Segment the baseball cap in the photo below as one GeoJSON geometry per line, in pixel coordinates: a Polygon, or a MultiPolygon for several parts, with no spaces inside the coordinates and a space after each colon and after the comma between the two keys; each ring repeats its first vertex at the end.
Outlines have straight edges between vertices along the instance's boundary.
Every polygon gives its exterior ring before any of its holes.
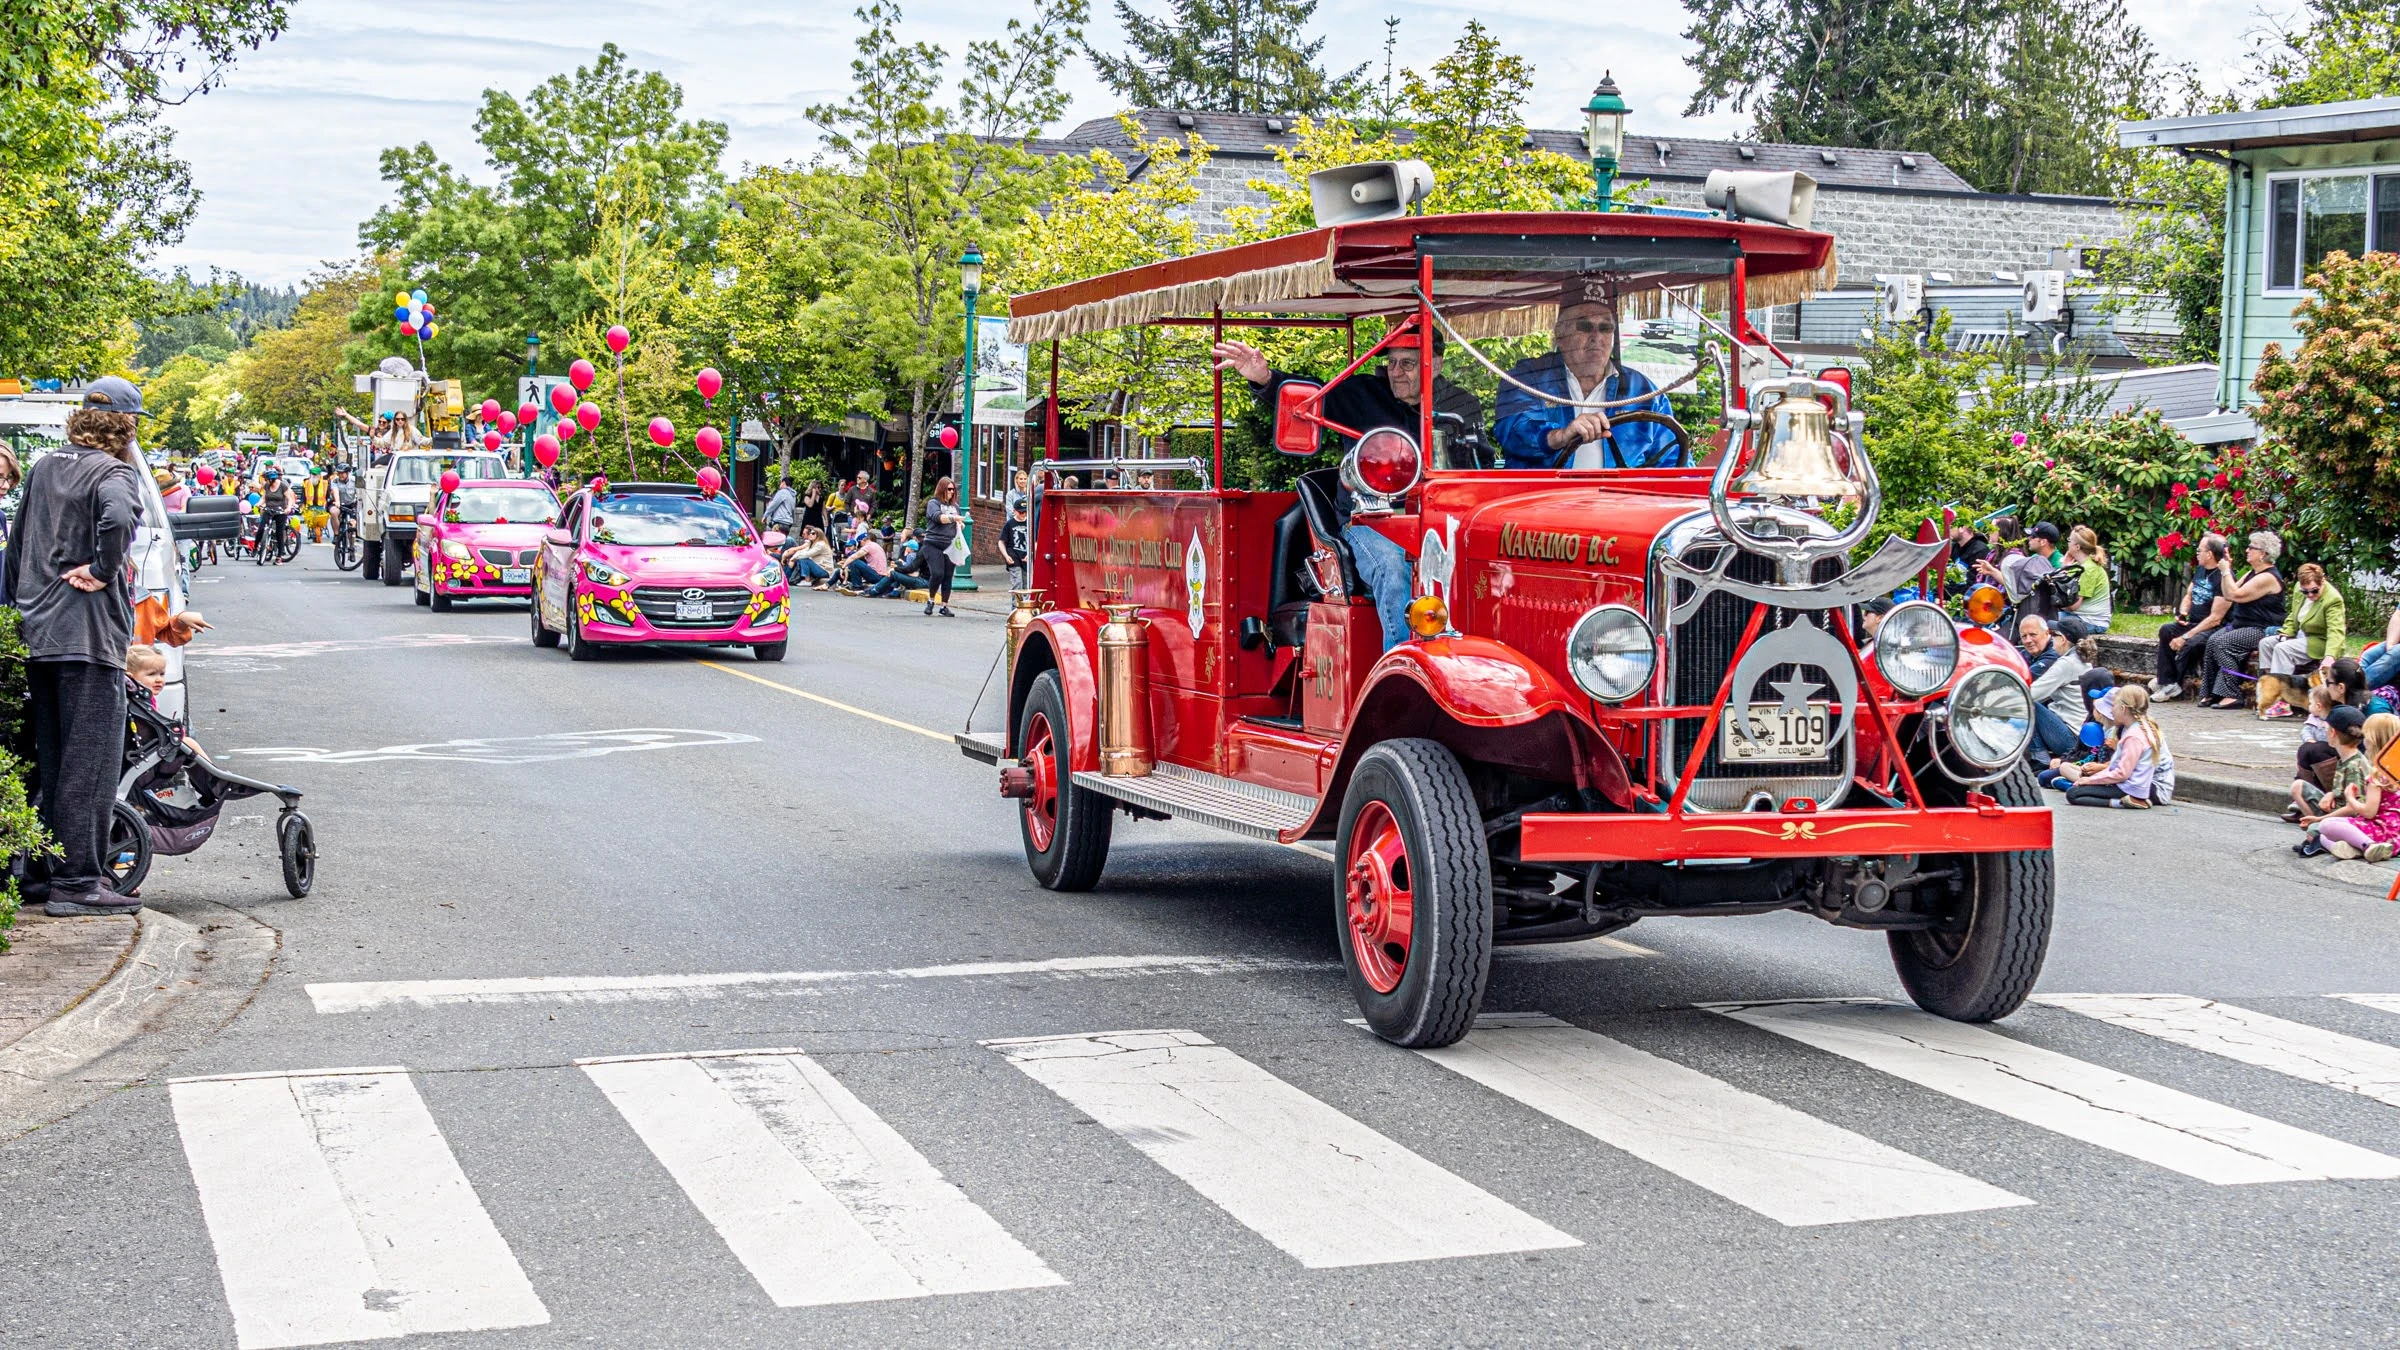
{"type": "Polygon", "coordinates": [[[2040,538],[2056,544],[2060,542],[2062,537],[2061,531],[2054,523],[2044,521],[2036,524],[2029,533],[2028,538],[2040,538]]]}
{"type": "Polygon", "coordinates": [[[2328,715],[2328,725],[2330,729],[2350,735],[2357,735],[2362,731],[2366,716],[2364,710],[2353,704],[2338,704],[2328,715]]]}
{"type": "Polygon", "coordinates": [[[140,391],[129,381],[119,376],[106,376],[91,383],[84,392],[82,407],[87,409],[124,413],[139,417],[148,416],[143,412],[140,391]]]}

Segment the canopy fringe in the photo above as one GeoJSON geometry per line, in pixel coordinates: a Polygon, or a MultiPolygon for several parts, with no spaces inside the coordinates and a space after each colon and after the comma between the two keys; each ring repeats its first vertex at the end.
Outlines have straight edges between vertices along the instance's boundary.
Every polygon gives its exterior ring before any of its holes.
{"type": "Polygon", "coordinates": [[[1322,258],[1244,273],[1230,278],[1209,279],[1125,295],[1037,315],[1010,318],[1007,338],[1012,344],[1025,345],[1137,325],[1172,316],[1210,313],[1217,310],[1254,311],[1281,301],[1315,298],[1331,289],[1336,282],[1331,240],[1322,258]]]}

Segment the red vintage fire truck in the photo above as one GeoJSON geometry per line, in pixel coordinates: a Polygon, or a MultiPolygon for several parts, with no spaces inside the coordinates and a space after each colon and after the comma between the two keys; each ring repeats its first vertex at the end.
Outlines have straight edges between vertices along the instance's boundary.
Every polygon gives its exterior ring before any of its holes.
{"type": "Polygon", "coordinates": [[[1218,375],[1215,458],[1038,461],[1030,581],[1011,620],[1005,730],[959,736],[965,753],[999,765],[1034,878],[1053,890],[1086,890],[1100,879],[1117,817],[1182,818],[1268,841],[1333,840],[1333,908],[1349,983],[1373,1030],[1407,1047],[1454,1043],[1473,1026],[1495,944],[1583,940],[1653,917],[1799,912],[1886,934],[1901,983],[1923,1009],[1971,1022],[2009,1015],[2030,992],[2045,954],[2053,903],[2051,822],[2025,761],[2033,699],[2013,646],[1922,601],[1896,607],[1865,643],[1857,608],[1920,575],[1941,547],[1894,537],[1857,562],[1881,496],[1842,372],[1808,375],[1747,322],[1749,312],[1832,284],[1832,236],[1771,222],[1623,212],[1418,215],[1345,224],[1132,269],[1015,298],[1014,336],[1049,349],[1053,448],[1061,340],[1133,324],[1344,327],[1383,319],[1386,332],[1330,381],[1277,388],[1277,446],[1314,454],[1324,431],[1350,445],[1340,467],[1302,473],[1293,493],[1223,486],[1225,400],[1253,395],[1218,375]],[[1480,338],[1548,332],[1563,280],[1603,278],[1629,315],[1685,306],[1716,332],[1701,354],[1723,374],[1729,446],[1688,445],[1687,468],[1539,470],[1481,467],[1473,429],[1441,424],[1427,370],[1414,428],[1337,426],[1324,396],[1410,334],[1445,333],[1453,369],[1480,338]],[[1414,560],[1411,638],[1388,650],[1344,525],[1369,526],[1414,560]]]}

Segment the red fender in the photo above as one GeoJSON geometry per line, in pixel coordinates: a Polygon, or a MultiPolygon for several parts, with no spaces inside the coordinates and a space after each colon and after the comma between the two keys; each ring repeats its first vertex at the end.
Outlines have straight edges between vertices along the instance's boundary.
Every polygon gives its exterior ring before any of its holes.
{"type": "MultiPolygon", "coordinates": [[[[1345,767],[1364,747],[1356,735],[1421,734],[1390,726],[1366,727],[1379,696],[1403,681],[1423,691],[1443,718],[1464,730],[1473,744],[1452,746],[1464,753],[1479,746],[1493,758],[1543,743],[1544,737],[1530,743],[1508,729],[1532,727],[1555,715],[1562,721],[1577,782],[1596,788],[1621,807],[1633,804],[1631,785],[1622,759],[1590,719],[1588,696],[1566,685],[1510,645],[1486,638],[1461,636],[1403,643],[1387,652],[1370,671],[1352,715],[1352,740],[1344,749],[1345,767]]],[[[1561,768],[1545,751],[1531,752],[1535,761],[1561,768]]]]}
{"type": "MultiPolygon", "coordinates": [[[[1098,620],[1078,611],[1049,611],[1038,616],[1021,639],[1025,645],[1047,640],[1060,676],[1067,710],[1070,769],[1074,771],[1097,771],[1099,767],[1097,740],[1097,678],[1098,620]]],[[[1012,705],[1010,731],[1013,749],[1016,708],[1012,705]]]]}

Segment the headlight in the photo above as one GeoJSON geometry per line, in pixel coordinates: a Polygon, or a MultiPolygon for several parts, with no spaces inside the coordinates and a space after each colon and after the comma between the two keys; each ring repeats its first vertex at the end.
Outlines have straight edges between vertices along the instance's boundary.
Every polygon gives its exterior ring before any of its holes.
{"type": "Polygon", "coordinates": [[[760,564],[750,578],[751,585],[757,589],[768,589],[785,581],[784,573],[779,565],[771,560],[760,564]]]}
{"type": "Polygon", "coordinates": [[[1957,666],[1959,646],[1956,628],[1944,612],[1930,603],[1910,602],[1889,611],[1875,637],[1875,656],[1878,667],[1896,691],[1907,697],[1923,697],[1938,691],[1949,681],[1957,666]]]}
{"type": "Polygon", "coordinates": [[[458,561],[472,561],[472,555],[467,547],[461,542],[444,539],[441,544],[441,551],[445,556],[458,561]]]}
{"type": "Polygon", "coordinates": [[[623,572],[596,561],[584,560],[581,564],[582,573],[585,579],[597,585],[622,588],[632,585],[632,578],[623,572]]]}
{"type": "Polygon", "coordinates": [[[1567,639],[1567,667],[1578,685],[1595,698],[1608,703],[1622,702],[1642,692],[1650,682],[1657,654],[1653,629],[1639,613],[1625,606],[1612,604],[1595,608],[1578,620],[1567,639]]]}
{"type": "Polygon", "coordinates": [[[2025,682],[2011,671],[1987,666],[1964,678],[1950,700],[1948,719],[1952,739],[1961,756],[1982,769],[2000,769],[2024,754],[2032,733],[2033,699],[2025,682]]]}

